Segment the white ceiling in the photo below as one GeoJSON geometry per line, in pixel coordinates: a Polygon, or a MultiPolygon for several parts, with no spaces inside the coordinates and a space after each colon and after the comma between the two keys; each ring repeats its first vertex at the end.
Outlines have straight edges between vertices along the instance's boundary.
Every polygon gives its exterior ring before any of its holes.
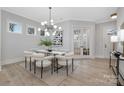
{"type": "MultiPolygon", "coordinates": [[[[75,20],[90,21],[98,23],[101,22],[111,21],[110,16],[111,14],[116,12],[117,11],[117,7],[53,7],[52,10],[52,17],[55,22],[58,22],[66,20],[75,20]]],[[[34,20],[38,22],[44,21],[48,19],[49,13],[48,7],[6,7],[2,8],[2,9],[16,14],[30,19],[34,20]]]]}

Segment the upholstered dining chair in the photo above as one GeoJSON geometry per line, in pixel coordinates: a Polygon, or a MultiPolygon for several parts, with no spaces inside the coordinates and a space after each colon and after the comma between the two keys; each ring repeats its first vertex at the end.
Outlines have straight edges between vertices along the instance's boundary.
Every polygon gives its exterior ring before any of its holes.
{"type": "MultiPolygon", "coordinates": [[[[69,52],[64,55],[57,55],[56,57],[58,61],[57,60],[57,65],[63,66],[67,67],[66,68],[67,75],[68,77],[68,66],[71,65],[72,65],[72,73],[74,69],[74,63],[73,62],[74,58],[73,60],[74,52],[69,52]]],[[[57,66],[57,67],[58,67],[59,66],[57,66]]]]}
{"type": "Polygon", "coordinates": [[[51,56],[45,56],[45,54],[41,53],[33,53],[32,56],[33,56],[34,64],[34,74],[36,74],[36,67],[42,68],[41,69],[41,79],[43,75],[43,68],[51,66],[51,73],[52,75],[53,71],[52,59],[55,57],[51,56]]]}
{"type": "Polygon", "coordinates": [[[24,51],[25,63],[25,68],[27,68],[27,63],[29,59],[30,65],[30,70],[31,72],[31,67],[32,57],[33,51],[24,51]]]}

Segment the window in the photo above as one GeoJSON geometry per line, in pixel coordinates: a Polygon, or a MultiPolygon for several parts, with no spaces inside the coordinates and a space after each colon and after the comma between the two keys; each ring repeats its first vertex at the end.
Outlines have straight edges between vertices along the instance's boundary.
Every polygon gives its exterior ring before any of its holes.
{"type": "Polygon", "coordinates": [[[36,35],[36,27],[28,25],[27,26],[27,30],[26,30],[28,35],[36,35]]]}
{"type": "Polygon", "coordinates": [[[9,32],[16,33],[22,33],[21,27],[22,28],[21,24],[16,22],[10,21],[9,20],[8,25],[9,32]]]}

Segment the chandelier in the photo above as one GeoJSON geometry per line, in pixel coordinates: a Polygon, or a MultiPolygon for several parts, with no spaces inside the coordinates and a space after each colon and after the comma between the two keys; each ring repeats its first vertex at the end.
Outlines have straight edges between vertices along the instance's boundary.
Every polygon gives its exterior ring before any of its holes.
{"type": "Polygon", "coordinates": [[[53,19],[51,17],[51,13],[52,7],[49,7],[49,20],[47,21],[41,22],[41,28],[38,28],[38,31],[44,31],[45,35],[45,36],[49,36],[54,35],[52,36],[56,35],[57,31],[61,31],[62,29],[62,27],[57,27],[59,26],[55,25],[53,19]]]}

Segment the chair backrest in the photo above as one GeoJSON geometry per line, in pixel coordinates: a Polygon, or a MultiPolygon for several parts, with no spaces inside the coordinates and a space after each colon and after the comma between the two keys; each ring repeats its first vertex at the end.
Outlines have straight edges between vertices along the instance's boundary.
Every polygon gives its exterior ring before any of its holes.
{"type": "Polygon", "coordinates": [[[34,53],[31,51],[24,51],[24,55],[27,56],[32,55],[34,53]]]}
{"type": "Polygon", "coordinates": [[[45,56],[45,54],[41,53],[33,53],[32,56],[36,58],[40,58],[45,56]]]}
{"type": "Polygon", "coordinates": [[[42,60],[45,55],[42,53],[33,53],[32,56],[33,59],[36,60],[42,60]]]}
{"type": "Polygon", "coordinates": [[[74,52],[72,51],[65,54],[65,56],[68,56],[66,57],[74,55],[74,52]]]}
{"type": "Polygon", "coordinates": [[[33,53],[32,56],[34,60],[50,60],[54,58],[54,56],[45,56],[45,54],[43,53],[33,53]]]}

